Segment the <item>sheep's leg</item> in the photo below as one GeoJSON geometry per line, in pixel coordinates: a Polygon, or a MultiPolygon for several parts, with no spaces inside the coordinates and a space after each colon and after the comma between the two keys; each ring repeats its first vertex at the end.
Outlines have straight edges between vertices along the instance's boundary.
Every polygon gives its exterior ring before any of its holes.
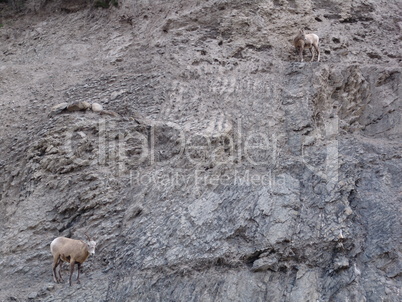
{"type": "Polygon", "coordinates": [[[78,272],[76,282],[77,280],[77,284],[80,284],[79,275],[80,275],[81,263],[76,264],[78,265],[78,272]]]}
{"type": "Polygon", "coordinates": [[[56,269],[59,264],[60,258],[60,256],[56,256],[58,257],[54,257],[53,266],[52,264],[53,279],[55,283],[59,283],[59,282],[58,278],[57,280],[56,269]]]}
{"type": "Polygon", "coordinates": [[[300,47],[299,54],[301,62],[303,62],[303,47],[300,47]]]}
{"type": "Polygon", "coordinates": [[[71,261],[70,264],[70,271],[69,284],[71,287],[72,283],[72,277],[74,270],[75,261],[71,261]]]}
{"type": "Polygon", "coordinates": [[[64,281],[61,274],[62,268],[64,262],[60,259],[59,260],[59,279],[60,281],[64,281]]]}
{"type": "Polygon", "coordinates": [[[320,53],[319,49],[318,44],[314,44],[314,47],[317,53],[318,53],[318,57],[317,62],[321,61],[320,60],[320,53]]]}
{"type": "Polygon", "coordinates": [[[312,62],[314,58],[314,53],[312,47],[310,48],[309,49],[312,56],[310,63],[311,62],[312,62]]]}

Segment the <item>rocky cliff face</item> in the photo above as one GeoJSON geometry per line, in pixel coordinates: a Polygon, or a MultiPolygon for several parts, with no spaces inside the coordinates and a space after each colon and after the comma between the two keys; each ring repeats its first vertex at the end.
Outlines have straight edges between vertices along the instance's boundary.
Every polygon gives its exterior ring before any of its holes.
{"type": "Polygon", "coordinates": [[[144,1],[119,1],[119,8],[96,9],[87,1],[27,1],[22,15],[7,14],[4,5],[0,31],[1,168],[0,181],[0,301],[400,301],[401,273],[401,117],[401,44],[402,9],[399,1],[258,0],[254,1],[192,0],[144,1]],[[80,285],[52,284],[50,243],[57,235],[83,239],[85,230],[99,242],[96,254],[85,262],[80,285]],[[320,36],[321,62],[300,63],[292,45],[293,38],[301,27],[320,36]],[[119,116],[86,111],[51,113],[54,104],[82,102],[98,103],[119,116]]]}

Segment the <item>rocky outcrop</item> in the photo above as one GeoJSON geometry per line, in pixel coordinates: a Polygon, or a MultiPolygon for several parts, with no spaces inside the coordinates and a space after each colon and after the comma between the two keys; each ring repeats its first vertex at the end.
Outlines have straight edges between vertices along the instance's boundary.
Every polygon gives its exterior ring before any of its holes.
{"type": "Polygon", "coordinates": [[[121,2],[118,8],[98,10],[84,6],[76,11],[50,13],[44,5],[44,16],[27,14],[0,29],[0,48],[1,116],[0,201],[0,266],[0,300],[77,301],[399,301],[400,276],[400,238],[401,102],[401,56],[388,46],[399,42],[400,8],[395,1],[381,5],[374,1],[306,1],[183,1],[121,2]],[[85,262],[80,285],[52,284],[50,243],[57,235],[83,239],[85,230],[98,242],[96,254],[85,262]],[[319,34],[321,40],[322,62],[300,63],[291,42],[301,26],[319,34]],[[47,114],[68,109],[69,104],[81,104],[90,99],[92,110],[67,114],[47,114]],[[96,102],[116,114],[103,114],[93,107],[96,102]]]}

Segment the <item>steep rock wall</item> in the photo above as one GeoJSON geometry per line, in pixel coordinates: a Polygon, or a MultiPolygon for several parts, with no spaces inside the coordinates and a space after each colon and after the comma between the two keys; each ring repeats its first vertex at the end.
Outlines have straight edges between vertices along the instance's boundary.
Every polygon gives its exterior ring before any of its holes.
{"type": "Polygon", "coordinates": [[[1,300],[93,301],[400,301],[400,265],[401,101],[401,57],[395,47],[400,41],[400,6],[398,2],[348,1],[121,1],[119,8],[100,10],[89,8],[83,0],[78,9],[63,10],[64,1],[56,1],[27,8],[37,12],[6,21],[0,33],[2,123],[0,127],[2,152],[0,184],[1,300]],[[98,241],[98,252],[84,264],[83,285],[52,284],[49,245],[53,238],[60,235],[83,239],[83,231],[89,231],[98,241]],[[298,63],[291,42],[299,27],[306,27],[321,37],[322,63],[298,63]],[[90,112],[75,112],[49,116],[50,108],[60,102],[96,101],[121,116],[113,117],[90,112]]]}

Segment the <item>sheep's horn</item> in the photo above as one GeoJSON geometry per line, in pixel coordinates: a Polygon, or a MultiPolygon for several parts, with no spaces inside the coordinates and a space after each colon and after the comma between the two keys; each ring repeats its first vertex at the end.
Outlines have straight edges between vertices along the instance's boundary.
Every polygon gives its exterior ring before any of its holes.
{"type": "Polygon", "coordinates": [[[85,231],[84,234],[87,238],[89,242],[90,240],[91,242],[91,239],[87,233],[85,231]]]}

